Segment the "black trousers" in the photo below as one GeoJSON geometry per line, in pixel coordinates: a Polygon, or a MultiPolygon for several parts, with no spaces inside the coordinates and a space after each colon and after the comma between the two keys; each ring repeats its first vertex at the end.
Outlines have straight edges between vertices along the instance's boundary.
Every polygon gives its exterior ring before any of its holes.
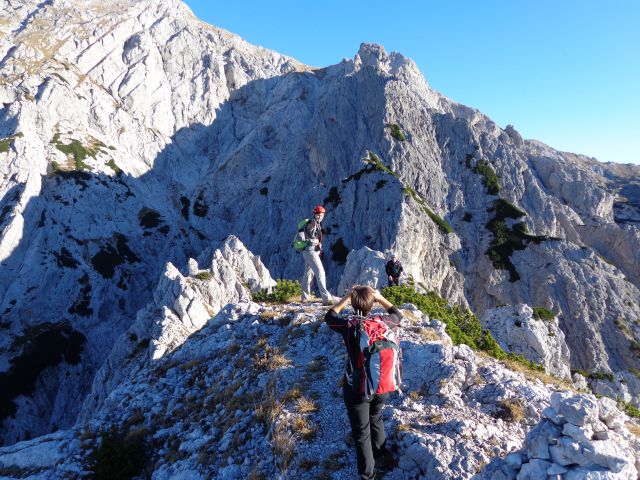
{"type": "Polygon", "coordinates": [[[399,286],[399,277],[396,277],[390,276],[391,280],[388,281],[388,286],[399,286]]]}
{"type": "Polygon", "coordinates": [[[374,396],[367,401],[363,395],[355,393],[349,385],[344,382],[343,391],[343,397],[346,406],[356,450],[358,472],[361,480],[370,480],[375,478],[374,470],[376,458],[384,456],[386,440],[382,415],[382,411],[388,394],[374,396]]]}

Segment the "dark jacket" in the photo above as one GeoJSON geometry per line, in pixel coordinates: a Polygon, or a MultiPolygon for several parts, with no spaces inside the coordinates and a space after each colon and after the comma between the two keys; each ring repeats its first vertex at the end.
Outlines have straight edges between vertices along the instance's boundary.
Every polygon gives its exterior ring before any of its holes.
{"type": "Polygon", "coordinates": [[[317,250],[321,250],[322,238],[322,227],[321,223],[316,221],[315,219],[311,219],[305,226],[304,230],[305,234],[305,239],[307,240],[318,239],[318,245],[313,248],[317,250]]]}
{"type": "Polygon", "coordinates": [[[387,275],[395,278],[400,276],[403,270],[403,268],[400,262],[399,261],[393,262],[395,261],[391,260],[386,264],[385,270],[387,275]]]}
{"type": "MultiPolygon", "coordinates": [[[[358,392],[362,390],[362,385],[353,385],[354,373],[354,367],[357,363],[359,349],[356,343],[355,325],[349,321],[351,317],[343,318],[332,309],[330,309],[325,316],[325,321],[331,329],[341,334],[348,354],[347,361],[345,367],[345,379],[348,384],[352,386],[354,391],[358,392]]],[[[402,317],[400,312],[394,305],[388,309],[387,314],[380,317],[387,325],[391,329],[395,330],[399,327],[402,317]]],[[[364,372],[364,368],[363,371],[358,373],[355,378],[361,379],[365,377],[364,372]]]]}

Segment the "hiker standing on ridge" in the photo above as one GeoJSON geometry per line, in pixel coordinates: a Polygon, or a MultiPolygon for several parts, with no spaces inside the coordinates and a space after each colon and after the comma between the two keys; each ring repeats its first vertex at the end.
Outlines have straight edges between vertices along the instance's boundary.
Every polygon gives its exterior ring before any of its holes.
{"type": "Polygon", "coordinates": [[[343,382],[343,396],[346,407],[356,451],[358,472],[361,480],[370,480],[375,478],[376,460],[381,467],[389,467],[392,461],[391,454],[387,451],[382,412],[386,400],[391,392],[399,389],[401,366],[401,353],[395,331],[400,323],[402,316],[399,310],[374,289],[368,286],[355,285],[325,314],[325,321],[331,329],[342,334],[348,355],[343,382]],[[338,313],[349,303],[360,317],[342,318],[338,313]],[[374,302],[378,302],[386,311],[387,315],[367,317],[372,309],[374,302]]]}
{"type": "Polygon", "coordinates": [[[305,264],[305,270],[302,279],[302,302],[311,298],[311,284],[314,277],[321,297],[325,305],[329,305],[333,304],[335,299],[326,288],[326,277],[320,256],[322,252],[322,228],[321,223],[324,218],[325,212],[325,208],[321,205],[317,205],[313,210],[313,219],[309,220],[304,227],[304,232],[307,243],[306,247],[302,252],[305,264]]]}
{"type": "Polygon", "coordinates": [[[391,259],[386,263],[385,269],[388,279],[388,286],[399,286],[399,279],[403,271],[403,268],[395,253],[391,253],[391,259]]]}

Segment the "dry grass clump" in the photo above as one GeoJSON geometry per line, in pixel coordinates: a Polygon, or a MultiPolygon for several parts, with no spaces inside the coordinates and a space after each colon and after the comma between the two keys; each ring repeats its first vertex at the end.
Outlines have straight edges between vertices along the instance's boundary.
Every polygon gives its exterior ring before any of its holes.
{"type": "Polygon", "coordinates": [[[273,431],[271,439],[271,443],[277,467],[283,473],[287,472],[295,455],[295,445],[293,437],[287,429],[286,425],[278,424],[273,431]]]}
{"type": "Polygon", "coordinates": [[[405,432],[411,431],[412,428],[410,424],[403,424],[401,423],[396,426],[396,433],[405,432]]]}
{"type": "Polygon", "coordinates": [[[303,393],[301,389],[297,387],[292,387],[282,398],[282,402],[286,403],[300,399],[302,397],[303,393]]]}
{"type": "Polygon", "coordinates": [[[306,334],[302,329],[294,325],[292,325],[285,331],[281,338],[279,345],[283,348],[287,345],[289,338],[297,339],[302,337],[306,334]]]}
{"type": "Polygon", "coordinates": [[[438,413],[434,413],[428,417],[429,422],[434,425],[437,425],[445,423],[445,418],[442,414],[438,413]]]}
{"type": "Polygon", "coordinates": [[[296,403],[298,412],[303,414],[316,412],[320,409],[314,401],[303,396],[299,397],[296,403]]]}
{"type": "Polygon", "coordinates": [[[409,310],[403,310],[402,315],[403,313],[403,317],[407,319],[410,325],[415,325],[421,322],[421,316],[416,315],[413,311],[409,310]]]}
{"type": "Polygon", "coordinates": [[[498,402],[498,410],[496,413],[496,417],[507,421],[520,423],[524,418],[524,407],[523,403],[520,399],[516,398],[510,398],[508,399],[504,399],[498,402]]]}
{"type": "Polygon", "coordinates": [[[279,348],[271,346],[267,342],[262,349],[255,348],[253,358],[253,366],[256,372],[260,372],[271,371],[291,365],[293,363],[281,353],[279,348]]]}
{"type": "Polygon", "coordinates": [[[303,440],[308,441],[315,439],[317,432],[317,427],[309,422],[308,418],[302,417],[296,417],[291,424],[292,431],[296,434],[300,436],[303,440]]]}
{"type": "Polygon", "coordinates": [[[267,385],[261,402],[255,407],[254,412],[256,420],[264,424],[268,428],[272,426],[278,418],[282,412],[284,407],[283,403],[278,400],[275,395],[275,380],[271,379],[267,385]]]}
{"type": "Polygon", "coordinates": [[[626,427],[628,431],[637,437],[640,438],[640,426],[634,423],[630,422],[625,424],[626,427]]]}
{"type": "Polygon", "coordinates": [[[433,328],[420,328],[419,332],[418,332],[422,340],[428,342],[437,341],[441,341],[442,339],[441,338],[436,332],[433,328]]]}
{"type": "Polygon", "coordinates": [[[280,312],[279,312],[275,310],[262,310],[264,311],[260,312],[259,317],[260,318],[262,322],[266,323],[280,315],[280,312]]]}

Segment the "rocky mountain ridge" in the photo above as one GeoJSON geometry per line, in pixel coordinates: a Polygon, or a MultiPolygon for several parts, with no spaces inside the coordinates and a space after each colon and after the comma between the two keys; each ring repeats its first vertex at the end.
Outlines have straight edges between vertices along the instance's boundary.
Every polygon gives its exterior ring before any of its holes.
{"type": "MultiPolygon", "coordinates": [[[[326,309],[317,303],[272,305],[254,303],[244,284],[254,283],[256,289],[272,283],[269,274],[236,238],[230,238],[214,253],[211,267],[184,277],[169,263],[154,293],[154,299],[119,341],[98,376],[77,426],[0,449],[0,474],[5,478],[83,478],[91,471],[119,468],[97,454],[118,432],[128,434],[116,444],[122,463],[133,454],[142,457],[138,472],[153,479],[326,478],[343,479],[356,477],[353,445],[349,445],[348,424],[340,390],[343,356],[342,340],[322,322],[326,309]],[[214,317],[199,313],[211,308],[212,302],[230,302],[214,317]]],[[[404,368],[403,393],[392,396],[384,412],[390,447],[396,463],[384,478],[475,479],[558,478],[586,478],[594,472],[606,479],[635,479],[640,461],[640,440],[627,429],[637,429],[609,398],[599,399],[542,382],[529,374],[514,372],[490,357],[480,355],[465,345],[453,346],[443,323],[425,315],[412,305],[402,305],[401,339],[404,368]]]]}
{"type": "MultiPolygon", "coordinates": [[[[175,265],[174,280],[189,273],[189,262],[233,233],[260,257],[274,277],[297,278],[302,272],[301,260],[289,246],[297,222],[317,202],[327,205],[325,259],[330,287],[335,290],[345,272],[348,252],[395,250],[416,283],[482,315],[501,304],[544,307],[554,312],[569,351],[558,370],[580,370],[595,391],[640,404],[639,360],[639,167],[604,164],[521,138],[513,126],[502,129],[478,111],[456,103],[431,89],[413,61],[375,45],[363,45],[354,58],[319,70],[242,41],[239,37],[198,21],[180,1],[141,0],[112,3],[66,0],[43,2],[3,0],[0,28],[0,161],[3,169],[0,184],[0,313],[0,418],[5,445],[67,427],[94,414],[107,392],[94,391],[121,344],[118,339],[144,316],[168,261],[175,265]]],[[[194,326],[206,324],[205,312],[193,305],[194,326]]],[[[222,305],[211,304],[210,319],[222,305]]]]}

